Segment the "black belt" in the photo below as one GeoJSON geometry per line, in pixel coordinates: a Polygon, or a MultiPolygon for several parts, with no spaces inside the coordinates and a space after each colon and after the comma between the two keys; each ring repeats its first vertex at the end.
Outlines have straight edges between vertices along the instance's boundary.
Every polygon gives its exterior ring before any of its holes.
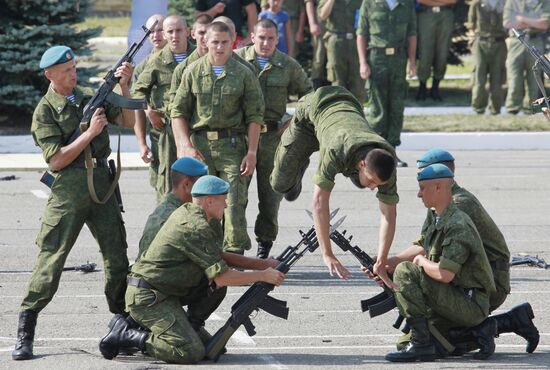
{"type": "Polygon", "coordinates": [[[266,133],[271,132],[278,131],[278,124],[277,122],[273,122],[267,123],[267,122],[262,125],[261,132],[262,133],[266,133]]]}
{"type": "Polygon", "coordinates": [[[351,32],[338,32],[326,31],[340,39],[345,39],[350,40],[355,39],[355,33],[351,32]]]}
{"type": "MultiPolygon", "coordinates": [[[[92,163],[93,161],[94,168],[108,168],[108,160],[105,158],[92,158],[92,163]]],[[[86,168],[84,159],[82,158],[83,159],[78,159],[73,162],[66,167],[70,168],[86,168]]]]}
{"type": "Polygon", "coordinates": [[[501,42],[505,40],[505,37],[501,36],[501,37],[481,36],[477,36],[480,40],[484,41],[501,42]]]}
{"type": "Polygon", "coordinates": [[[127,284],[133,286],[141,288],[150,289],[154,289],[154,287],[152,286],[144,280],[144,279],[131,276],[127,276],[127,284]]]}
{"type": "Polygon", "coordinates": [[[424,12],[439,13],[443,10],[453,8],[450,6],[432,6],[434,7],[427,6],[423,6],[417,11],[420,12],[424,12]]]}
{"type": "Polygon", "coordinates": [[[386,55],[389,56],[391,56],[397,54],[398,52],[406,50],[406,47],[404,46],[399,46],[397,47],[390,47],[386,48],[380,47],[369,47],[369,49],[367,50],[372,51],[381,52],[386,55]]]}
{"type": "Polygon", "coordinates": [[[510,266],[509,262],[499,259],[500,260],[490,261],[490,264],[493,271],[499,270],[502,271],[509,271],[510,267],[510,266]]]}
{"type": "Polygon", "coordinates": [[[223,129],[214,130],[204,128],[206,129],[200,129],[193,132],[193,134],[207,138],[209,140],[218,140],[226,138],[235,137],[242,134],[239,132],[237,132],[229,128],[223,129]]]}

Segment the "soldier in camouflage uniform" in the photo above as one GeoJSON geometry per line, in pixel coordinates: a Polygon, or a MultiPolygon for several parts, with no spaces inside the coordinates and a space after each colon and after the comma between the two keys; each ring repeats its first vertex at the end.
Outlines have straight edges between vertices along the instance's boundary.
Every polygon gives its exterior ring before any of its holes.
{"type": "Polygon", "coordinates": [[[302,185],[302,178],[309,163],[309,158],[315,151],[319,151],[319,166],[313,179],[314,187],[313,204],[315,228],[325,263],[331,275],[335,272],[339,277],[344,278],[350,276],[348,270],[344,268],[332,252],[329,236],[329,202],[336,175],[340,173],[349,178],[359,188],[378,189],[377,194],[381,215],[378,259],[374,269],[392,288],[393,285],[385,273],[386,258],[395,232],[396,213],[396,205],[399,200],[397,192],[394,148],[381,137],[372,131],[366,122],[361,104],[345,88],[334,86],[327,86],[305,96],[299,102],[289,127],[283,134],[275,155],[274,168],[270,181],[274,190],[284,194],[285,199],[292,201],[298,198],[302,185]]]}
{"type": "Polygon", "coordinates": [[[176,149],[172,129],[168,121],[170,97],[169,92],[173,72],[177,65],[185,60],[191,51],[187,42],[188,32],[185,20],[179,16],[168,16],[163,23],[163,30],[167,45],[157,54],[150,58],[149,62],[133,87],[133,93],[136,98],[145,98],[148,103],[147,116],[152,123],[160,132],[158,146],[159,168],[156,188],[158,200],[171,190],[170,167],[176,159],[176,149]]]}
{"type": "Polygon", "coordinates": [[[325,27],[326,31],[323,37],[327,55],[327,77],[333,86],[341,86],[347,88],[356,98],[362,104],[365,99],[365,94],[364,85],[359,74],[359,64],[355,36],[355,31],[356,27],[355,22],[356,14],[360,7],[362,2],[361,0],[320,0],[318,4],[318,10],[319,18],[325,22],[325,27]],[[335,5],[337,1],[339,5],[335,5]]]}
{"type": "Polygon", "coordinates": [[[226,251],[242,253],[250,248],[251,244],[247,231],[245,210],[247,205],[248,189],[247,177],[252,174],[256,165],[256,157],[261,125],[263,121],[264,105],[260,86],[257,77],[246,67],[231,57],[233,53],[230,45],[233,38],[230,28],[222,22],[214,22],[208,27],[207,36],[208,54],[193,63],[184,73],[172,106],[171,114],[178,153],[178,157],[191,156],[202,160],[208,165],[210,174],[215,174],[231,183],[231,188],[228,198],[228,208],[225,213],[224,222],[224,247],[226,251]]]}
{"type": "Polygon", "coordinates": [[[259,213],[256,219],[255,231],[258,248],[257,257],[267,258],[278,233],[278,215],[279,205],[282,198],[280,194],[273,191],[269,182],[269,178],[273,170],[275,152],[280,141],[280,136],[284,128],[283,118],[285,114],[287,101],[290,94],[302,96],[312,90],[311,84],[305,72],[295,60],[276,49],[278,38],[277,26],[270,20],[264,19],[257,23],[252,34],[253,45],[237,50],[238,54],[254,66],[260,82],[264,99],[265,109],[263,120],[265,125],[260,137],[256,168],[259,213]]]}
{"type": "MultiPolygon", "coordinates": [[[[481,238],[484,249],[492,269],[496,290],[490,294],[490,313],[500,307],[510,293],[510,253],[504,238],[498,227],[479,201],[473,194],[458,185],[455,180],[452,185],[453,203],[462,211],[468,215],[473,222],[481,238]]],[[[529,303],[524,303],[503,314],[490,316],[497,320],[497,328],[498,334],[514,332],[527,340],[527,352],[531,353],[536,349],[540,336],[532,320],[534,317],[532,309],[529,303]]],[[[422,169],[434,163],[440,163],[446,165],[454,174],[455,170],[454,157],[446,150],[435,148],[422,155],[417,161],[418,168],[422,169]]],[[[422,235],[426,234],[427,230],[433,223],[433,212],[429,211],[422,230],[422,235]]]]}
{"type": "Polygon", "coordinates": [[[470,6],[469,10],[467,27],[476,36],[471,49],[474,56],[474,65],[472,95],[472,107],[477,114],[484,114],[490,96],[489,110],[493,115],[499,114],[504,100],[503,80],[505,72],[506,54],[506,46],[505,41],[506,33],[502,25],[502,17],[505,0],[474,0],[470,6]],[[489,94],[486,89],[487,75],[489,75],[489,94]]]}
{"type": "MultiPolygon", "coordinates": [[[[72,50],[65,46],[54,46],[45,51],[39,64],[50,83],[48,90],[35,109],[32,122],[31,133],[35,142],[42,150],[43,156],[55,179],[51,188],[51,193],[42,218],[42,224],[36,242],[40,249],[30,281],[28,291],[22,302],[16,345],[11,357],[16,360],[30,359],[33,355],[33,344],[37,315],[51,301],[57,290],[65,262],[82,228],[86,224],[99,245],[104,260],[105,278],[105,293],[110,311],[116,313],[124,313],[124,292],[126,288],[126,276],[128,267],[126,233],[119,207],[113,195],[104,205],[93,202],[88,190],[87,173],[84,162],[84,149],[90,146],[96,167],[93,172],[95,189],[100,198],[105,197],[111,184],[107,160],[111,152],[106,125],[110,122],[132,129],[134,122],[134,113],[130,110],[113,107],[97,109],[92,116],[88,129],[75,138],[74,133],[78,130],[84,107],[91,96],[85,91],[76,86],[77,79],[75,59],[72,50]]],[[[120,77],[121,94],[130,97],[129,83],[132,75],[132,66],[126,63],[115,71],[115,76],[120,77]]]]}
{"type": "Polygon", "coordinates": [[[312,36],[313,58],[311,68],[311,77],[313,88],[316,89],[322,86],[330,85],[330,83],[327,79],[326,62],[326,51],[323,40],[323,36],[325,32],[324,22],[320,20],[317,14],[317,5],[315,0],[304,0],[308,20],[309,30],[312,36]]]}
{"type": "MultiPolygon", "coordinates": [[[[415,4],[413,0],[408,0],[399,2],[395,1],[391,9],[388,3],[374,0],[364,0],[361,7],[357,32],[357,47],[360,64],[360,74],[362,79],[367,80],[368,88],[368,107],[367,120],[373,127],[375,131],[395,147],[401,144],[400,136],[403,125],[406,93],[408,88],[406,77],[407,58],[409,62],[411,76],[416,74],[416,23],[415,4]]],[[[398,160],[398,167],[406,167],[408,163],[398,160]]]]}
{"type": "MultiPolygon", "coordinates": [[[[158,156],[158,143],[160,131],[152,126],[143,110],[135,110],[135,122],[134,129],[140,152],[140,157],[145,163],[149,163],[149,175],[150,185],[156,190],[159,163],[158,156]],[[150,147],[147,145],[146,136],[147,130],[149,133],[150,147]]],[[[144,60],[135,67],[133,80],[135,82],[143,71],[151,56],[163,49],[166,44],[163,33],[163,26],[164,16],[159,14],[155,14],[148,19],[146,23],[146,27],[150,28],[155,21],[157,21],[155,28],[149,36],[149,40],[153,46],[152,52],[145,57],[144,60]]]]}
{"type": "Polygon", "coordinates": [[[432,87],[430,91],[430,97],[438,102],[442,100],[439,90],[440,81],[444,79],[451,40],[452,33],[454,26],[454,13],[453,6],[458,0],[416,0],[420,4],[417,15],[418,29],[418,42],[419,52],[418,71],[419,89],[416,98],[418,100],[425,100],[427,93],[427,81],[432,74],[432,87]]]}
{"type": "Polygon", "coordinates": [[[163,200],[149,217],[145,225],[142,236],[139,242],[139,251],[136,261],[145,253],[158,232],[172,213],[183,204],[191,201],[191,190],[193,185],[199,177],[207,174],[208,167],[201,162],[191,157],[182,157],[175,161],[171,168],[172,190],[164,196],[163,200]]]}
{"type": "Polygon", "coordinates": [[[484,251],[482,241],[471,219],[454,204],[451,190],[453,182],[453,172],[443,164],[431,164],[418,173],[419,189],[418,196],[432,215],[429,220],[430,224],[423,228],[419,243],[398,254],[391,262],[396,265],[393,278],[399,288],[395,290],[395,299],[401,315],[405,317],[411,330],[411,341],[406,347],[397,352],[386,354],[386,361],[398,362],[430,361],[437,357],[434,336],[448,351],[453,349],[445,339],[448,330],[455,327],[476,327],[476,334],[483,336],[485,343],[481,350],[474,357],[486,360],[494,351],[494,336],[496,332],[496,322],[492,319],[486,320],[490,306],[490,295],[496,290],[490,264],[484,251]]]}
{"type": "Polygon", "coordinates": [[[262,281],[279,286],[284,279],[284,274],[274,269],[279,261],[272,259],[264,260],[223,252],[222,247],[223,236],[221,222],[226,204],[226,195],[229,190],[229,184],[221,179],[206,175],[197,180],[192,189],[193,201],[185,204],[174,211],[155,238],[147,252],[133,267],[128,279],[128,288],[126,294],[127,309],[134,320],[149,331],[140,330],[131,326],[131,321],[119,315],[106,336],[100,341],[100,351],[105,358],[111,359],[116,356],[121,348],[134,347],[140,348],[158,360],[182,364],[198,362],[204,358],[205,346],[197,332],[211,314],[223,300],[227,286],[251,284],[258,281],[262,281]],[[263,270],[262,271],[246,272],[230,269],[228,265],[243,269],[263,270]],[[188,307],[187,312],[182,308],[182,304],[188,307]],[[212,289],[216,289],[212,295],[208,292],[212,289]]]}
{"type": "MultiPolygon", "coordinates": [[[[527,81],[528,95],[528,104],[540,97],[540,91],[537,85],[536,78],[532,72],[532,68],[535,62],[532,56],[510,30],[510,38],[508,46],[508,54],[506,64],[507,76],[508,94],[506,100],[506,108],[509,113],[516,114],[524,107],[525,87],[525,80],[527,81]]],[[[546,0],[506,0],[503,15],[503,26],[508,29],[514,28],[527,34],[526,41],[540,50],[544,50],[544,43],[543,34],[549,29],[550,23],[550,2],[546,0]]],[[[530,107],[525,112],[532,113],[530,107]]]]}

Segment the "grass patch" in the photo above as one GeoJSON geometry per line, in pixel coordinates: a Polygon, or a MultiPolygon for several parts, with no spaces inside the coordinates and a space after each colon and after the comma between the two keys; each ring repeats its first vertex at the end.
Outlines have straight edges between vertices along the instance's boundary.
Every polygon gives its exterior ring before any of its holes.
{"type": "Polygon", "coordinates": [[[103,30],[100,36],[105,37],[125,37],[128,35],[128,31],[130,27],[130,17],[101,17],[93,16],[91,17],[87,17],[85,21],[81,23],[75,25],[78,30],[92,28],[102,26],[103,30]]]}
{"type": "Polygon", "coordinates": [[[498,115],[494,116],[490,115],[458,115],[441,115],[437,116],[429,115],[411,115],[405,117],[403,132],[466,132],[499,131],[514,132],[543,131],[550,131],[550,124],[542,114],[509,116],[498,115]]]}

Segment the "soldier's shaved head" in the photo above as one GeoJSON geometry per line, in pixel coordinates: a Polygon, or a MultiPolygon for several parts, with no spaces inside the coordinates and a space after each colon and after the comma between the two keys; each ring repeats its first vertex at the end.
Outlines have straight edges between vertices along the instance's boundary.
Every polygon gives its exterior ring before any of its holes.
{"type": "Polygon", "coordinates": [[[158,25],[162,26],[164,19],[165,19],[163,15],[159,14],[154,14],[147,19],[145,26],[148,28],[150,28],[156,20],[157,22],[158,20],[157,27],[160,26],[158,25]]]}
{"type": "MultiPolygon", "coordinates": [[[[228,24],[224,22],[216,21],[216,20],[208,26],[206,37],[208,39],[209,35],[214,32],[227,32],[230,36],[231,39],[233,39],[235,34],[234,31],[234,25],[232,29],[228,24]]],[[[222,17],[217,17],[220,18],[222,17]]]]}
{"type": "Polygon", "coordinates": [[[177,15],[170,15],[165,18],[163,23],[165,27],[168,24],[179,23],[185,27],[187,27],[187,23],[185,19],[181,16],[177,15]]]}
{"type": "Polygon", "coordinates": [[[219,16],[214,19],[213,22],[214,23],[220,22],[225,24],[230,28],[231,32],[230,32],[232,40],[233,39],[234,40],[236,36],[236,30],[235,23],[229,18],[225,16],[219,16]]]}

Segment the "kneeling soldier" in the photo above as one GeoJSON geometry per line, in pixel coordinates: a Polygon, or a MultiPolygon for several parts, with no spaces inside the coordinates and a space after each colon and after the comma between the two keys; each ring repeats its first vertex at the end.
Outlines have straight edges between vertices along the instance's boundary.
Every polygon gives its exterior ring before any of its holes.
{"type": "Polygon", "coordinates": [[[120,315],[114,321],[109,332],[100,342],[100,351],[105,358],[112,359],[124,348],[136,347],[161,361],[185,364],[198,362],[205,357],[205,347],[197,332],[201,329],[205,321],[224,299],[226,286],[241,285],[262,281],[279,286],[285,278],[284,274],[274,269],[279,262],[273,259],[263,260],[222,251],[223,235],[221,222],[226,206],[226,197],[230,184],[214,176],[202,176],[192,187],[193,202],[182,205],[172,214],[156,236],[146,253],[135,263],[129,276],[126,297],[127,309],[133,319],[147,331],[134,328],[129,320],[120,315]],[[246,272],[229,269],[228,264],[243,269],[263,270],[246,272]],[[187,305],[187,312],[181,307],[187,305]]]}

